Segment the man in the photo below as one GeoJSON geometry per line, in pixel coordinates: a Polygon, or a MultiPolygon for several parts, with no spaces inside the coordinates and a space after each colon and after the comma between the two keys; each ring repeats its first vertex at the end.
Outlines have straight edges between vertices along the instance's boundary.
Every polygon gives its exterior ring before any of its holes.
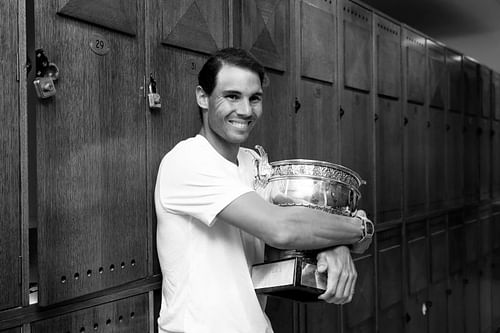
{"type": "Polygon", "coordinates": [[[318,270],[328,273],[327,291],[319,299],[340,304],[351,301],[357,276],[348,247],[338,245],[353,244],[351,250],[362,253],[370,244],[370,238],[363,238],[363,219],[340,216],[304,207],[281,207],[268,203],[255,192],[252,186],[255,175],[255,160],[258,156],[252,151],[241,147],[262,114],[264,68],[244,50],[229,48],[215,53],[199,72],[199,85],[196,89],[196,99],[201,111],[202,125],[198,135],[178,143],[163,159],[159,168],[155,194],[155,202],[158,220],[157,237],[157,248],[163,276],[161,309],[159,320],[159,332],[270,333],[272,328],[263,310],[266,298],[255,295],[250,274],[250,267],[264,260],[264,242],[279,249],[326,249],[318,255],[318,270]]]}

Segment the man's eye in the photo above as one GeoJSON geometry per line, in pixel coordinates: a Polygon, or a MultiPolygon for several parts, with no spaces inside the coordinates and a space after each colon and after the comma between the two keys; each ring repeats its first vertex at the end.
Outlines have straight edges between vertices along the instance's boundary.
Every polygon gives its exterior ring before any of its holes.
{"type": "Polygon", "coordinates": [[[262,101],[262,96],[254,96],[250,98],[250,102],[253,103],[258,103],[262,101]]]}
{"type": "Polygon", "coordinates": [[[230,94],[232,95],[226,95],[226,98],[231,101],[235,101],[239,99],[239,96],[234,94],[230,94]]]}

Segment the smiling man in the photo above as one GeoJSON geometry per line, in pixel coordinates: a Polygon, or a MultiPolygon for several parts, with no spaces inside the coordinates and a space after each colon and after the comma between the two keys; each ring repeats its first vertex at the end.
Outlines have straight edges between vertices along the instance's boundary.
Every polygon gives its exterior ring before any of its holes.
{"type": "Polygon", "coordinates": [[[347,244],[351,244],[350,250],[361,254],[370,244],[362,218],[335,215],[303,207],[281,207],[268,203],[255,192],[253,185],[256,174],[255,163],[258,156],[254,151],[241,147],[262,115],[264,68],[244,50],[231,48],[220,50],[208,59],[199,74],[199,84],[196,88],[196,100],[201,111],[202,125],[199,134],[178,143],[163,159],[159,168],[155,192],[155,203],[158,221],[157,228],[157,246],[162,275],[162,300],[159,320],[159,332],[208,333],[272,333],[271,325],[264,311],[266,298],[255,293],[250,274],[251,265],[264,261],[264,243],[280,249],[324,249],[318,256],[318,270],[327,274],[327,290],[319,298],[327,302],[341,304],[352,301],[357,274],[347,244]]]}

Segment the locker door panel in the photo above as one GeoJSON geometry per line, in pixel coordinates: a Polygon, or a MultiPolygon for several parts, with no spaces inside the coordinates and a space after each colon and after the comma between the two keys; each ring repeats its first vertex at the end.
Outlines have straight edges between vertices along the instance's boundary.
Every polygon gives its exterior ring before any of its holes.
{"type": "Polygon", "coordinates": [[[401,230],[400,226],[386,231],[380,232],[377,234],[378,262],[378,285],[379,307],[381,311],[388,310],[388,308],[397,304],[401,305],[402,301],[402,275],[403,277],[402,266],[401,230]]]}
{"type": "Polygon", "coordinates": [[[462,61],[462,57],[460,54],[456,53],[449,49],[446,49],[446,63],[448,82],[449,87],[448,104],[449,109],[455,111],[459,112],[463,111],[463,82],[462,61]]]}
{"type": "Polygon", "coordinates": [[[430,277],[433,285],[442,281],[446,281],[447,275],[447,252],[448,246],[447,242],[446,223],[445,216],[429,220],[431,234],[430,239],[430,267],[431,271],[430,277]]]}
{"type": "Polygon", "coordinates": [[[400,26],[396,24],[375,14],[374,13],[374,18],[376,21],[376,53],[377,65],[376,69],[377,85],[377,94],[398,99],[401,93],[401,69],[400,71],[401,55],[400,26]]]}
{"type": "Polygon", "coordinates": [[[495,171],[500,170],[500,121],[492,121],[492,129],[491,133],[492,139],[492,153],[491,160],[492,158],[491,167],[495,172],[492,172],[492,181],[491,179],[492,187],[492,197],[497,199],[500,195],[500,172],[495,171]]]}
{"type": "Polygon", "coordinates": [[[457,276],[450,280],[450,286],[448,294],[448,325],[449,329],[448,332],[459,333],[463,333],[465,328],[464,311],[464,300],[463,283],[462,279],[457,276]]]}
{"type": "Polygon", "coordinates": [[[428,131],[427,152],[428,161],[429,203],[429,209],[433,210],[442,208],[445,200],[445,155],[445,135],[446,131],[445,120],[445,111],[441,109],[430,107],[429,110],[429,121],[427,131],[428,131]]]}
{"type": "Polygon", "coordinates": [[[480,107],[479,100],[479,85],[478,64],[474,62],[466,57],[464,57],[463,63],[464,85],[464,105],[465,113],[469,115],[478,115],[480,107]]]}
{"type": "Polygon", "coordinates": [[[373,195],[371,195],[373,187],[373,169],[372,165],[373,151],[373,116],[371,110],[370,96],[366,94],[355,91],[344,89],[342,97],[342,105],[340,111],[341,158],[341,163],[345,166],[357,172],[367,183],[360,188],[362,197],[358,206],[366,211],[369,216],[373,216],[373,195]]]}
{"type": "Polygon", "coordinates": [[[250,0],[241,2],[241,47],[251,52],[264,66],[280,71],[284,71],[288,69],[288,55],[286,54],[289,45],[288,38],[288,24],[287,19],[289,11],[290,3],[284,0],[250,0]]]}
{"type": "Polygon", "coordinates": [[[379,332],[390,333],[399,333],[404,332],[404,324],[403,320],[405,316],[403,314],[403,309],[401,304],[397,304],[384,310],[380,310],[378,317],[379,323],[379,332]]]}
{"type": "Polygon", "coordinates": [[[128,332],[132,333],[141,332],[147,332],[149,327],[148,298],[147,294],[140,295],[76,311],[55,317],[34,322],[31,326],[31,332],[35,333],[58,332],[91,332],[95,331],[104,332],[128,332]]]}
{"type": "Polygon", "coordinates": [[[492,329],[492,271],[491,262],[492,264],[492,256],[490,254],[482,258],[479,268],[479,275],[480,279],[479,284],[479,304],[480,316],[479,320],[480,324],[480,328],[479,332],[490,332],[492,329]]]}
{"type": "Polygon", "coordinates": [[[402,212],[402,202],[403,162],[403,136],[401,122],[401,103],[400,101],[378,97],[376,107],[377,107],[376,114],[378,118],[375,122],[376,149],[377,153],[375,156],[376,160],[377,180],[377,213],[378,211],[377,223],[400,219],[402,212]]]}
{"type": "Polygon", "coordinates": [[[479,320],[480,316],[479,289],[479,282],[478,269],[476,265],[471,265],[467,267],[464,273],[463,285],[464,289],[464,297],[465,329],[465,333],[470,333],[479,332],[480,327],[479,320]]]}
{"type": "Polygon", "coordinates": [[[146,275],[146,239],[147,231],[144,215],[146,209],[144,116],[141,86],[143,79],[143,18],[139,13],[140,3],[135,1],[115,2],[109,6],[94,2],[92,6],[83,1],[49,1],[35,4],[35,39],[37,48],[43,48],[48,59],[59,67],[60,75],[56,83],[57,94],[50,99],[36,102],[36,139],[38,227],[39,298],[42,306],[142,278],[146,275]],[[79,9],[82,15],[93,16],[94,11],[99,10],[108,13],[117,6],[123,10],[113,13],[113,17],[131,22],[137,33],[137,37],[97,26],[89,20],[76,20],[71,17],[56,14],[67,6],[79,9]],[[95,54],[88,45],[100,41],[110,48],[107,54],[95,54]]]}
{"type": "Polygon", "coordinates": [[[336,76],[336,58],[334,50],[336,49],[336,20],[333,5],[326,2],[318,1],[304,1],[301,5],[301,20],[300,24],[301,46],[301,63],[298,100],[300,107],[295,114],[296,144],[296,157],[328,161],[338,163],[339,159],[338,121],[337,98],[337,90],[333,83],[336,76]]]}
{"type": "Polygon", "coordinates": [[[343,308],[345,312],[345,326],[343,332],[373,332],[373,324],[375,311],[374,296],[374,285],[373,276],[374,274],[373,259],[372,255],[356,259],[355,263],[358,274],[356,292],[351,303],[344,305],[343,308]]]}
{"type": "Polygon", "coordinates": [[[463,175],[464,165],[464,157],[463,142],[464,138],[463,125],[463,117],[461,114],[453,112],[448,112],[447,116],[446,133],[446,144],[447,148],[446,153],[446,197],[449,205],[453,206],[461,204],[463,201],[464,179],[463,175]]]}
{"type": "Polygon", "coordinates": [[[427,291],[426,289],[414,294],[410,299],[409,297],[407,305],[406,322],[406,333],[424,333],[428,332],[427,326],[427,316],[423,313],[422,309],[424,304],[428,301],[427,295],[427,291]]]}
{"type": "Polygon", "coordinates": [[[464,247],[465,255],[465,264],[475,264],[478,259],[479,253],[479,244],[480,238],[479,240],[480,225],[478,221],[474,221],[465,223],[464,228],[465,236],[466,234],[464,247]]]}
{"type": "Polygon", "coordinates": [[[429,333],[438,333],[447,332],[447,299],[446,292],[447,286],[447,282],[448,281],[444,280],[440,282],[430,285],[430,302],[432,302],[432,306],[428,309],[429,323],[429,333]]]}
{"type": "Polygon", "coordinates": [[[272,72],[267,73],[271,83],[268,87],[264,88],[264,95],[263,114],[254,130],[245,146],[252,147],[257,144],[263,146],[268,154],[271,161],[283,159],[297,158],[294,153],[293,112],[291,98],[288,91],[283,91],[283,87],[286,87],[289,81],[287,72],[280,74],[272,72]]]}
{"type": "Polygon", "coordinates": [[[327,332],[335,332],[340,331],[340,326],[339,313],[340,306],[333,304],[328,304],[323,302],[321,303],[313,303],[305,304],[304,306],[306,310],[305,322],[304,325],[306,329],[304,333],[327,332]]]}
{"type": "Polygon", "coordinates": [[[417,222],[407,226],[408,254],[408,290],[411,295],[415,295],[425,289],[428,285],[427,271],[428,269],[427,265],[429,261],[427,246],[427,241],[425,223],[417,222]]]}
{"type": "Polygon", "coordinates": [[[164,44],[208,54],[212,53],[221,48],[225,45],[227,33],[226,28],[228,25],[228,9],[223,0],[218,0],[209,2],[201,1],[181,0],[183,1],[162,1],[158,2],[158,19],[162,21],[161,28],[161,42],[164,44]]]}
{"type": "Polygon", "coordinates": [[[492,141],[491,130],[491,119],[479,118],[479,164],[480,200],[489,200],[491,196],[491,153],[492,155],[491,146],[492,141]]]}
{"type": "Polygon", "coordinates": [[[425,145],[427,133],[427,124],[425,112],[425,107],[414,104],[408,104],[407,115],[404,123],[406,123],[404,128],[405,134],[405,159],[404,172],[406,183],[406,204],[408,215],[423,213],[425,209],[426,199],[426,170],[425,145]]]}
{"type": "Polygon", "coordinates": [[[464,243],[465,241],[464,236],[463,225],[462,225],[459,217],[453,217],[453,215],[449,218],[454,219],[457,224],[450,227],[448,231],[449,242],[448,244],[449,264],[450,274],[452,275],[459,274],[463,268],[464,252],[464,243]]]}
{"type": "Polygon", "coordinates": [[[0,140],[1,144],[0,153],[0,184],[1,188],[0,195],[1,208],[0,215],[0,249],[0,266],[8,268],[1,271],[0,278],[0,310],[20,305],[21,299],[20,278],[20,242],[21,238],[20,229],[21,224],[20,207],[20,163],[19,156],[20,152],[19,131],[19,89],[17,79],[17,55],[19,43],[17,18],[18,14],[18,2],[13,0],[0,2],[0,27],[2,34],[0,41],[0,71],[2,75],[2,94],[0,98],[0,140]]]}
{"type": "Polygon", "coordinates": [[[369,11],[354,3],[346,0],[343,5],[343,34],[344,42],[343,46],[344,66],[344,86],[357,89],[364,91],[371,91],[371,56],[372,52],[371,47],[371,23],[372,17],[369,11]]]}
{"type": "Polygon", "coordinates": [[[492,97],[492,115],[493,119],[498,120],[500,120],[500,73],[494,72],[492,74],[492,85],[491,89],[492,89],[491,93],[492,97]]]}
{"type": "Polygon", "coordinates": [[[466,203],[473,203],[478,201],[479,197],[479,148],[478,123],[477,117],[465,116],[464,121],[464,153],[466,152],[464,160],[464,195],[466,203]]]}
{"type": "Polygon", "coordinates": [[[491,110],[491,71],[486,67],[480,64],[480,82],[481,112],[481,116],[485,118],[490,118],[492,113],[491,110]]]}
{"type": "Polygon", "coordinates": [[[405,29],[405,34],[404,43],[406,54],[407,92],[407,100],[414,103],[423,104],[425,100],[426,60],[425,45],[426,45],[425,38],[405,29]]]}
{"type": "Polygon", "coordinates": [[[430,106],[437,108],[444,108],[444,104],[446,99],[446,69],[444,48],[439,46],[435,43],[429,40],[428,41],[428,50],[429,58],[428,56],[429,84],[429,100],[430,106]]]}
{"type": "MultiPolygon", "coordinates": [[[[492,317],[493,327],[498,327],[500,324],[500,297],[494,296],[500,294],[500,251],[497,247],[492,257],[492,285],[491,287],[492,291],[491,295],[492,309],[492,317]]],[[[497,217],[496,223],[500,223],[500,219],[499,221],[497,217]]],[[[496,231],[498,232],[500,228],[497,227],[496,231]]]]}
{"type": "Polygon", "coordinates": [[[327,2],[316,0],[305,0],[301,2],[301,22],[300,26],[301,32],[301,76],[307,78],[333,83],[335,78],[336,52],[336,21],[334,11],[335,7],[327,2]]]}

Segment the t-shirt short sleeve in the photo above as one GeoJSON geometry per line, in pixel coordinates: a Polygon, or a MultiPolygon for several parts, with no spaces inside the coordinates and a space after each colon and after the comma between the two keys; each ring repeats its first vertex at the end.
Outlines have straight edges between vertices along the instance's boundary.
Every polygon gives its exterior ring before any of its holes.
{"type": "Polygon", "coordinates": [[[164,157],[159,169],[157,183],[157,196],[162,208],[170,213],[190,215],[209,226],[214,222],[216,215],[235,199],[248,192],[253,191],[252,187],[241,179],[238,172],[238,167],[221,156],[206,142],[200,146],[185,143],[183,147],[176,147],[164,157]]]}

